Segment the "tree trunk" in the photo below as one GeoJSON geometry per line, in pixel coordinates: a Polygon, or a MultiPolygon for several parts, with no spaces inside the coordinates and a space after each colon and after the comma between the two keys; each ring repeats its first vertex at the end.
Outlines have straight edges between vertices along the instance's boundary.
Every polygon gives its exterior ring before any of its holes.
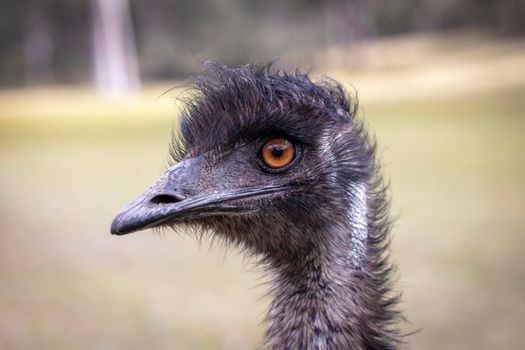
{"type": "Polygon", "coordinates": [[[54,49],[54,45],[51,34],[49,22],[40,9],[36,8],[30,11],[28,15],[26,24],[27,28],[24,44],[24,62],[25,80],[28,85],[51,83],[53,79],[52,58],[54,49]]]}
{"type": "Polygon", "coordinates": [[[140,88],[140,81],[134,34],[128,0],[92,0],[93,32],[93,45],[94,79],[95,85],[98,91],[105,95],[120,97],[136,91],[140,88]]]}

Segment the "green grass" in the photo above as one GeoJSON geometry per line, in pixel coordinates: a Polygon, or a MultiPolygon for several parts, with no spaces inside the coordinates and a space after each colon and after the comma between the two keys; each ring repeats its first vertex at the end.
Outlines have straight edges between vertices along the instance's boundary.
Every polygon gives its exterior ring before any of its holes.
{"type": "MultiPolygon", "coordinates": [[[[190,238],[169,233],[161,236],[145,232],[123,237],[109,236],[109,224],[116,210],[155,179],[164,168],[175,109],[170,98],[156,99],[166,88],[152,85],[137,101],[119,103],[92,96],[86,89],[53,89],[0,91],[0,349],[250,349],[259,345],[264,331],[265,287],[258,287],[262,273],[244,264],[239,254],[203,243],[201,247],[190,238]]],[[[408,339],[414,349],[518,349],[525,341],[525,231],[525,78],[517,68],[525,59],[523,44],[477,43],[448,52],[443,48],[410,65],[385,69],[383,76],[375,70],[334,71],[333,77],[353,82],[361,97],[361,113],[376,132],[386,176],[392,181],[394,214],[398,215],[393,244],[393,257],[400,267],[399,287],[404,291],[403,307],[411,324],[404,326],[405,331],[422,330],[408,339]],[[459,84],[453,73],[471,69],[459,84]],[[430,76],[435,84],[425,90],[425,80],[430,76]],[[487,52],[498,56],[493,59],[485,57],[487,52]],[[429,74],[438,71],[445,76],[429,74]]]]}

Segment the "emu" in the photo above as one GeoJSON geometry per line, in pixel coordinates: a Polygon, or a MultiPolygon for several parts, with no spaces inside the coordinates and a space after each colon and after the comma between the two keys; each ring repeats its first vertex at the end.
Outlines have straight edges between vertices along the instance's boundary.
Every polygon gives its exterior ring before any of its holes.
{"type": "Polygon", "coordinates": [[[180,137],[173,140],[171,167],[146,191],[122,209],[116,216],[111,227],[112,234],[121,235],[148,228],[167,227],[209,233],[229,244],[239,246],[267,270],[270,277],[270,294],[273,298],[267,318],[266,347],[277,350],[344,349],[396,349],[402,342],[396,324],[403,319],[397,307],[400,295],[391,289],[393,266],[389,261],[388,252],[390,227],[388,189],[379,173],[375,142],[368,134],[363,122],[356,116],[357,104],[339,83],[327,78],[314,83],[307,73],[296,71],[288,73],[269,66],[261,67],[254,65],[231,67],[210,61],[193,81],[190,95],[180,116],[180,137]]]}

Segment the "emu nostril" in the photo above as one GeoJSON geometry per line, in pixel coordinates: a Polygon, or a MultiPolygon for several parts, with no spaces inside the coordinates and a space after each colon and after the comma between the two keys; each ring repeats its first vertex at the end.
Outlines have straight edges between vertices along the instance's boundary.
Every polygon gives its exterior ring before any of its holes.
{"type": "Polygon", "coordinates": [[[153,197],[150,201],[151,202],[157,204],[169,204],[179,202],[183,200],[185,198],[182,196],[178,196],[166,194],[161,194],[153,197]]]}

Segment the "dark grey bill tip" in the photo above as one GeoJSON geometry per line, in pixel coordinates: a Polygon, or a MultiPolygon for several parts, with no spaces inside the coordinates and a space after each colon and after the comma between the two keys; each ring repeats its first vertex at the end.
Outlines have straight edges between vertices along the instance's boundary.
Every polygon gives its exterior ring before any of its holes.
{"type": "Polygon", "coordinates": [[[121,220],[121,217],[117,216],[118,217],[115,217],[111,225],[111,234],[116,235],[124,235],[142,229],[144,226],[144,224],[137,220],[138,221],[129,221],[131,220],[125,221],[121,220]]]}

